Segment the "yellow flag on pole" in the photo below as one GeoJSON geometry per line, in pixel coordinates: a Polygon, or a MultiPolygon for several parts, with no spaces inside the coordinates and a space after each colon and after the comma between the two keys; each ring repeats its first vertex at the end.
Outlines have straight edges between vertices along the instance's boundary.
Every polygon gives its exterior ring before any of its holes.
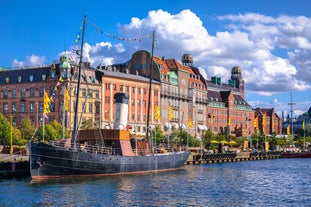
{"type": "Polygon", "coordinates": [[[50,99],[46,91],[44,89],[44,105],[43,103],[44,107],[44,114],[46,114],[50,113],[50,109],[49,104],[51,100],[50,99]]]}
{"type": "Polygon", "coordinates": [[[169,108],[168,113],[169,111],[168,116],[169,120],[172,120],[174,118],[173,115],[173,109],[170,105],[169,107],[168,110],[169,108]]]}
{"type": "Polygon", "coordinates": [[[64,92],[64,108],[67,112],[69,109],[69,98],[70,96],[68,91],[65,87],[64,92]]]}
{"type": "Polygon", "coordinates": [[[189,116],[188,121],[188,128],[191,128],[189,129],[193,128],[193,125],[192,120],[189,116]]]}
{"type": "Polygon", "coordinates": [[[157,104],[155,107],[155,120],[159,121],[161,118],[160,112],[160,108],[157,104]]]}

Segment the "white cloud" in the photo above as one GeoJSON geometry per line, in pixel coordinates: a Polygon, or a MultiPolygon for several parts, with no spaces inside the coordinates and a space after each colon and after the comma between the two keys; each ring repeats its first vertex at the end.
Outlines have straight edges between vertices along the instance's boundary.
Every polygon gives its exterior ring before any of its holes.
{"type": "MultiPolygon", "coordinates": [[[[119,25],[119,29],[120,33],[134,36],[141,36],[156,31],[156,39],[158,46],[155,51],[155,55],[162,56],[179,60],[184,53],[189,53],[193,56],[195,66],[206,69],[207,77],[216,75],[221,76],[225,80],[230,78],[230,72],[232,67],[236,65],[242,67],[242,74],[248,87],[247,90],[261,94],[270,95],[276,92],[280,92],[296,90],[306,90],[310,89],[309,81],[311,76],[305,76],[304,73],[311,74],[310,63],[309,57],[311,52],[311,45],[310,41],[311,31],[311,19],[302,16],[292,17],[284,15],[277,17],[266,16],[261,14],[251,13],[232,15],[219,16],[218,20],[220,24],[224,22],[228,24],[228,29],[224,31],[219,31],[214,35],[210,35],[204,26],[202,20],[194,13],[187,9],[175,14],[160,9],[158,10],[149,12],[147,17],[140,19],[136,17],[132,18],[129,24],[119,25]]],[[[143,40],[135,42],[121,42],[114,45],[109,42],[101,42],[94,45],[86,44],[84,57],[94,65],[99,64],[104,64],[121,63],[127,61],[135,51],[142,49],[151,50],[151,38],[147,38],[143,40]]]]}
{"type": "MultiPolygon", "coordinates": [[[[227,24],[224,31],[218,31],[213,35],[209,34],[208,29],[197,15],[188,9],[175,14],[160,9],[155,11],[150,11],[147,17],[141,19],[134,16],[129,23],[124,25],[119,25],[119,32],[127,37],[140,37],[155,31],[157,46],[154,51],[156,56],[180,60],[183,54],[188,53],[194,57],[194,65],[205,70],[207,77],[218,76],[222,77],[223,82],[227,82],[231,75],[231,67],[238,66],[242,67],[242,74],[246,84],[246,90],[254,94],[266,96],[293,91],[302,91],[311,89],[311,63],[310,59],[311,51],[311,18],[301,16],[295,17],[283,15],[274,17],[253,13],[219,16],[216,23],[221,24],[227,24]]],[[[141,41],[126,42],[121,40],[117,45],[110,42],[102,42],[91,45],[86,42],[84,58],[91,62],[93,66],[117,63],[122,63],[130,59],[132,54],[138,50],[151,50],[151,38],[137,39],[141,41]]]]}
{"type": "Polygon", "coordinates": [[[34,55],[28,56],[27,56],[25,61],[20,61],[16,59],[15,58],[12,62],[12,69],[26,68],[29,67],[37,67],[44,66],[44,61],[45,63],[46,59],[44,56],[39,56],[32,54],[34,55]]]}

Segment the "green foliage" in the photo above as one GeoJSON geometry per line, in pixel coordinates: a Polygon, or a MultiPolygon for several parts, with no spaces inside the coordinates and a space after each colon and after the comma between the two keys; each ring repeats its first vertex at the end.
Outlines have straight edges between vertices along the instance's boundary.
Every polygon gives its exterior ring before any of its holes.
{"type": "Polygon", "coordinates": [[[88,129],[94,129],[93,123],[92,119],[88,119],[86,120],[82,120],[81,127],[81,129],[85,130],[88,129]]]}
{"type": "Polygon", "coordinates": [[[155,137],[156,141],[157,146],[159,143],[163,143],[165,140],[165,136],[162,130],[161,131],[161,126],[159,125],[158,124],[155,128],[150,131],[151,135],[152,136],[150,136],[153,141],[155,137]]]}
{"type": "MultiPolygon", "coordinates": [[[[48,142],[51,141],[57,141],[61,139],[62,139],[62,133],[63,128],[61,124],[60,124],[55,120],[48,124],[45,124],[44,129],[44,141],[48,142]]],[[[41,125],[36,134],[36,139],[39,140],[43,140],[43,126],[41,125]]],[[[67,129],[65,127],[65,137],[67,138],[69,137],[69,133],[67,129]]]]}
{"type": "Polygon", "coordinates": [[[21,139],[29,141],[32,137],[35,131],[35,125],[29,117],[26,117],[26,118],[22,120],[19,128],[21,132],[21,139]]]}
{"type": "Polygon", "coordinates": [[[3,115],[4,114],[0,114],[0,144],[5,145],[9,145],[10,143],[10,138],[11,126],[9,122],[3,115]]]}

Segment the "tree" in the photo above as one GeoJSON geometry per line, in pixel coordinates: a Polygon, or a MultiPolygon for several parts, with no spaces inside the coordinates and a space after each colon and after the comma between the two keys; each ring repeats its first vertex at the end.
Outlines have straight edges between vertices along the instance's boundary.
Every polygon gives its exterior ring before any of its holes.
{"type": "Polygon", "coordinates": [[[4,114],[0,114],[0,144],[5,145],[9,145],[10,143],[10,138],[11,126],[9,122],[3,115],[4,114]]]}
{"type": "Polygon", "coordinates": [[[26,118],[22,120],[19,128],[21,132],[21,139],[23,140],[30,141],[30,140],[34,134],[35,130],[35,125],[29,117],[26,117],[26,118]]]}
{"type": "Polygon", "coordinates": [[[149,132],[151,132],[151,136],[153,140],[155,136],[156,142],[156,144],[163,143],[165,139],[165,136],[162,130],[161,129],[160,125],[156,125],[156,127],[149,132]]]}
{"type": "Polygon", "coordinates": [[[81,129],[93,129],[94,128],[92,119],[88,119],[86,120],[82,120],[81,127],[81,129]]]}
{"type": "MultiPolygon", "coordinates": [[[[61,139],[62,137],[62,125],[61,125],[55,120],[50,123],[45,125],[44,128],[44,141],[57,141],[61,139]]],[[[36,138],[40,140],[41,139],[43,139],[43,126],[40,126],[40,127],[36,135],[36,138]]],[[[65,137],[69,137],[69,133],[66,128],[65,133],[65,137]]]]}

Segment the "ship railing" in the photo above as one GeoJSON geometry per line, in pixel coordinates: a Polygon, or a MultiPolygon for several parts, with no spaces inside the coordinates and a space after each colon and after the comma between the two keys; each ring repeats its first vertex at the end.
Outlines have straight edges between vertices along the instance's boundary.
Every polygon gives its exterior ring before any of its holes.
{"type": "Polygon", "coordinates": [[[105,154],[116,154],[116,149],[112,149],[112,147],[108,147],[96,145],[92,145],[78,144],[68,143],[51,141],[51,144],[55,146],[60,149],[66,150],[70,150],[75,149],[79,151],[90,152],[88,153],[105,154]]]}

